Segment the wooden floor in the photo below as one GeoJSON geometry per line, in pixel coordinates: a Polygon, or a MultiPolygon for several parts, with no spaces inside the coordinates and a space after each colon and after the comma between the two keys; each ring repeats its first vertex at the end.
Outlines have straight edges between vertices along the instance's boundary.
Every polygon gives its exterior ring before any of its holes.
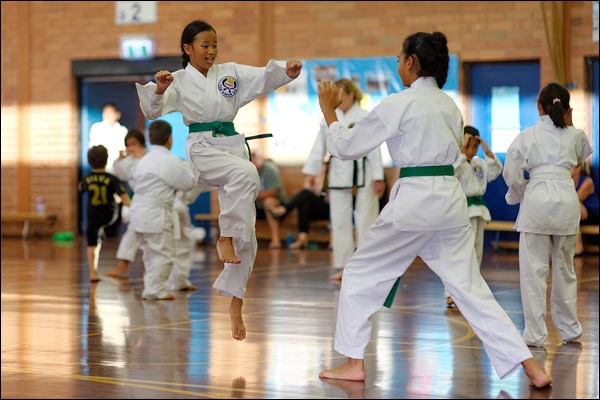
{"type": "MultiPolygon", "coordinates": [[[[437,398],[599,398],[598,254],[578,259],[576,269],[579,285],[579,316],[584,329],[582,344],[563,345],[548,316],[550,336],[545,349],[534,350],[534,355],[554,378],[552,390],[531,390],[522,371],[499,381],[478,338],[458,311],[446,309],[443,288],[437,277],[418,259],[403,278],[392,309],[383,309],[373,317],[373,337],[366,354],[367,382],[320,381],[318,371],[339,364],[345,359],[331,349],[339,288],[328,281],[330,253],[326,250],[268,250],[261,244],[244,305],[248,337],[241,343],[230,338],[227,300],[210,288],[221,268],[212,247],[197,248],[190,280],[201,288],[193,294],[178,294],[172,302],[141,301],[142,265],[139,260],[131,267],[129,280],[104,279],[90,286],[81,238],[70,245],[45,239],[1,239],[1,327],[2,347],[1,398],[155,398],[437,398]]],[[[482,273],[495,295],[520,331],[524,327],[520,301],[517,252],[486,251],[482,273]]],[[[117,239],[108,239],[101,255],[100,271],[102,275],[113,265],[117,239]]]]}

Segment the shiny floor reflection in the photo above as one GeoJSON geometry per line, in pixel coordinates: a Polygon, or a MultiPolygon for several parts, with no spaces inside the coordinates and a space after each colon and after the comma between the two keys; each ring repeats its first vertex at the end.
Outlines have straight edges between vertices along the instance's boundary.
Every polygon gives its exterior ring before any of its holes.
{"type": "MultiPolygon", "coordinates": [[[[107,239],[100,258],[101,283],[89,284],[84,249],[80,239],[68,245],[45,239],[1,239],[2,398],[441,398],[598,398],[598,254],[577,259],[576,271],[579,283],[579,315],[584,331],[581,344],[563,344],[549,319],[550,337],[544,349],[534,349],[533,354],[552,376],[555,384],[548,390],[531,389],[522,371],[499,381],[478,338],[458,310],[446,309],[443,288],[438,278],[419,260],[406,272],[392,308],[382,310],[373,317],[373,336],[366,355],[367,378],[365,382],[321,381],[318,372],[344,362],[344,358],[332,350],[339,287],[329,281],[331,254],[326,250],[269,250],[261,244],[244,305],[247,339],[239,343],[230,337],[228,299],[218,296],[210,286],[222,268],[212,246],[195,249],[191,281],[201,289],[190,294],[177,293],[174,302],[141,301],[143,267],[140,258],[131,266],[128,279],[111,279],[104,274],[113,266],[118,240],[107,239]]],[[[486,250],[482,272],[492,290],[519,330],[524,326],[520,300],[517,253],[486,250]]]]}

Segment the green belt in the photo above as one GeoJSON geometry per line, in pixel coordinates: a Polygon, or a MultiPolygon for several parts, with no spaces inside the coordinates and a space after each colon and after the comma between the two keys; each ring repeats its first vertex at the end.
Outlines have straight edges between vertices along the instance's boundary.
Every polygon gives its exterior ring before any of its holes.
{"type": "Polygon", "coordinates": [[[435,166],[429,166],[407,167],[401,167],[400,170],[399,178],[421,176],[454,176],[454,169],[452,165],[437,165],[435,166]]]}
{"type": "Polygon", "coordinates": [[[224,122],[214,121],[216,122],[200,123],[193,123],[189,125],[189,133],[196,132],[212,131],[212,135],[214,138],[218,134],[222,134],[226,136],[233,136],[238,134],[235,130],[233,122],[224,122]]]}
{"type": "Polygon", "coordinates": [[[482,196],[468,196],[467,198],[467,202],[468,206],[475,205],[479,205],[486,206],[486,204],[482,196]]]}
{"type": "MultiPolygon", "coordinates": [[[[197,123],[193,123],[189,125],[189,133],[198,132],[212,131],[212,136],[217,138],[217,134],[221,134],[227,136],[234,136],[239,134],[235,129],[233,122],[227,122],[213,121],[215,122],[197,123]]],[[[274,136],[270,133],[265,134],[261,134],[248,137],[245,137],[246,145],[248,149],[249,158],[250,162],[252,160],[250,147],[246,141],[274,136]]]]}
{"type": "MultiPolygon", "coordinates": [[[[400,170],[399,178],[425,176],[454,176],[454,169],[452,165],[442,165],[438,166],[430,166],[408,167],[401,167],[400,170]]],[[[384,303],[384,307],[391,308],[391,306],[399,285],[400,279],[398,277],[384,303]]]]}

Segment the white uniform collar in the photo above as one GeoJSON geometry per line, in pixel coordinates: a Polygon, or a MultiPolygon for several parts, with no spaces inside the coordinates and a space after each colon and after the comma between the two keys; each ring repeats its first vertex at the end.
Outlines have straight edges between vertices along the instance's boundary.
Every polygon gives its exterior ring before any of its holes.
{"type": "Polygon", "coordinates": [[[171,151],[164,146],[162,145],[151,145],[150,147],[150,151],[156,151],[169,152],[171,151]]]}
{"type": "Polygon", "coordinates": [[[548,129],[561,129],[557,127],[552,120],[549,115],[541,115],[539,118],[539,124],[545,128],[548,129]]]}
{"type": "Polygon", "coordinates": [[[209,70],[206,77],[199,71],[188,62],[187,66],[185,68],[185,72],[190,75],[193,79],[206,79],[214,67],[214,64],[209,70]]]}
{"type": "Polygon", "coordinates": [[[433,77],[421,77],[416,80],[410,85],[410,88],[435,87],[436,88],[438,87],[436,79],[433,77]]]}

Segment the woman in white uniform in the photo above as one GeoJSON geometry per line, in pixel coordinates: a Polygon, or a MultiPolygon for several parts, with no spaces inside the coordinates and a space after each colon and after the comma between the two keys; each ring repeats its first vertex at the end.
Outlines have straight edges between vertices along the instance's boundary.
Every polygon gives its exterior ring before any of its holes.
{"type": "Polygon", "coordinates": [[[440,89],[446,81],[449,59],[446,37],[441,32],[427,33],[418,32],[406,38],[398,55],[398,72],[406,90],[383,99],[371,112],[350,129],[339,123],[335,111],[341,100],[341,92],[328,81],[319,85],[319,102],[327,124],[327,148],[331,154],[344,159],[358,159],[386,142],[392,159],[400,168],[400,177],[391,190],[390,199],[346,266],[340,290],[334,349],[348,357],[344,364],[320,373],[321,378],[361,381],[365,379],[364,355],[371,338],[371,316],[380,309],[395,283],[418,256],[439,276],[470,325],[480,338],[498,375],[503,378],[514,372],[522,365],[532,384],[538,387],[546,386],[552,382],[533,357],[511,320],[497,302],[480,273],[475,253],[473,234],[468,218],[466,198],[454,173],[453,163],[459,158],[463,136],[462,115],[453,100],[440,89]]]}
{"type": "MultiPolygon", "coordinates": [[[[343,268],[350,258],[369,227],[375,220],[379,212],[379,198],[384,192],[383,170],[380,149],[376,148],[364,157],[357,160],[343,160],[334,156],[330,157],[326,186],[329,193],[330,214],[332,229],[333,267],[338,271],[330,278],[334,281],[342,278],[343,268]],[[356,241],[354,233],[356,226],[356,241]]],[[[352,126],[366,115],[367,111],[361,108],[359,104],[362,97],[361,91],[351,80],[342,78],[334,83],[343,90],[343,100],[336,110],[336,114],[340,123],[348,127],[352,126]]],[[[314,181],[321,173],[323,159],[327,153],[326,140],[326,134],[327,126],[323,120],[310,153],[304,165],[302,172],[314,181]]]]}
{"type": "Polygon", "coordinates": [[[583,131],[572,127],[572,111],[569,91],[559,83],[550,83],[540,91],[537,104],[540,117],[537,124],[521,132],[510,145],[507,151],[503,176],[508,186],[506,200],[508,204],[520,204],[515,229],[520,232],[519,251],[520,282],[525,324],[523,338],[528,345],[535,347],[543,347],[548,335],[546,324],[546,295],[548,274],[551,260],[552,269],[551,314],[553,322],[564,342],[576,341],[582,335],[582,328],[577,315],[577,282],[573,262],[580,220],[580,210],[579,201],[571,175],[571,168],[585,160],[592,152],[587,135],[583,131]],[[529,180],[525,179],[524,171],[529,173],[529,180]]]}
{"type": "Polygon", "coordinates": [[[257,246],[255,232],[256,213],[254,204],[259,188],[259,178],[256,168],[250,161],[244,135],[238,134],[232,122],[241,107],[298,77],[302,66],[301,61],[288,61],[284,67],[272,59],[265,67],[255,67],[233,63],[215,64],[218,52],[216,30],[204,21],[195,20],[188,24],[181,34],[181,49],[184,68],[174,72],[160,71],[155,74],[156,83],[151,82],[143,86],[136,83],[142,111],[149,120],[176,111],[182,112],[184,123],[189,126],[190,133],[186,144],[186,154],[199,185],[206,188],[217,187],[220,205],[219,226],[221,235],[217,244],[218,257],[225,262],[225,267],[213,286],[220,294],[232,298],[230,309],[232,336],[238,340],[245,339],[246,333],[241,311],[247,283],[255,259],[257,246]]]}

